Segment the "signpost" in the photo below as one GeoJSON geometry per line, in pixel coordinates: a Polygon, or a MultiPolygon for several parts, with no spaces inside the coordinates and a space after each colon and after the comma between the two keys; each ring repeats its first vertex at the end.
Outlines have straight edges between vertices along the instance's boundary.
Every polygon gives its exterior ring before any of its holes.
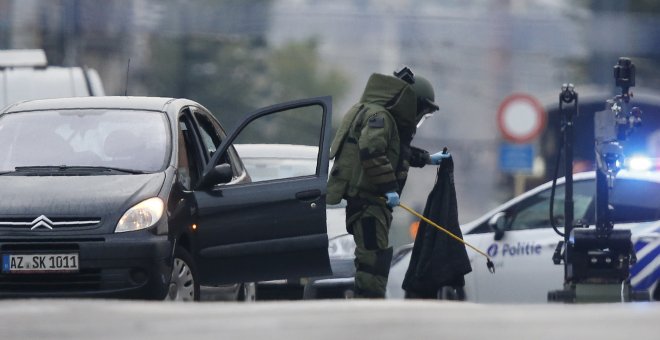
{"type": "Polygon", "coordinates": [[[530,174],[533,168],[534,154],[534,150],[532,144],[519,144],[501,143],[499,151],[499,165],[501,171],[509,173],[525,173],[530,174]]]}
{"type": "Polygon", "coordinates": [[[545,127],[546,121],[546,114],[543,108],[536,98],[528,94],[516,93],[505,98],[498,109],[497,116],[497,122],[499,130],[506,141],[500,145],[499,163],[500,171],[514,174],[516,196],[524,191],[524,175],[532,173],[535,155],[535,151],[531,142],[538,137],[545,127]]]}

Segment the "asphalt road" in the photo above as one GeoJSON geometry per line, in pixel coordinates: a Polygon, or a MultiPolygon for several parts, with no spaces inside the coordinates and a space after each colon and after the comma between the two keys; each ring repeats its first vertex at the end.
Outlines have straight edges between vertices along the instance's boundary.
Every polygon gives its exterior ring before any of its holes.
{"type": "Polygon", "coordinates": [[[125,340],[132,339],[187,340],[216,339],[331,339],[335,340],[358,339],[394,339],[401,340],[424,339],[550,339],[554,340],[575,339],[656,339],[660,333],[660,302],[616,304],[569,305],[560,304],[542,305],[481,305],[469,303],[433,301],[378,301],[356,300],[239,303],[215,302],[185,304],[181,303],[117,301],[110,300],[0,300],[0,339],[68,339],[110,339],[125,340]]]}

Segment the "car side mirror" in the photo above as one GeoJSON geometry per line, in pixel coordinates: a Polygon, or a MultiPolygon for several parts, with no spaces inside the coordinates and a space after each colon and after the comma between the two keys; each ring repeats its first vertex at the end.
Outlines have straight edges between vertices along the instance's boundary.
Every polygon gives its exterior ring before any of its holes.
{"type": "Polygon", "coordinates": [[[491,217],[488,222],[489,227],[495,232],[494,238],[496,240],[500,240],[504,237],[506,225],[506,212],[498,212],[491,217]]]}
{"type": "Polygon", "coordinates": [[[212,168],[210,172],[205,176],[202,179],[199,186],[202,188],[208,188],[215,185],[229,182],[233,177],[233,171],[231,165],[228,163],[223,163],[212,168]]]}

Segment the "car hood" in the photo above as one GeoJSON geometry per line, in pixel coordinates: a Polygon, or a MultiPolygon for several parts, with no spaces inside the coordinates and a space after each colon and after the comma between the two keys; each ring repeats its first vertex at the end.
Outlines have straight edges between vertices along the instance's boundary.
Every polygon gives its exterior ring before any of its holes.
{"type": "Polygon", "coordinates": [[[157,195],[161,188],[165,177],[164,173],[152,174],[87,176],[0,176],[0,188],[2,188],[2,200],[0,200],[0,220],[11,218],[36,218],[43,215],[49,218],[54,217],[87,218],[93,217],[102,219],[123,214],[126,209],[141,200],[157,195]]]}

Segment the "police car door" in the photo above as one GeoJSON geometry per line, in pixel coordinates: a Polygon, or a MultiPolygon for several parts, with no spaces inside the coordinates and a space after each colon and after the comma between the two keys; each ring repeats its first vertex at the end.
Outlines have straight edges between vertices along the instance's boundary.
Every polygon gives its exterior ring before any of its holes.
{"type": "MultiPolygon", "coordinates": [[[[562,238],[554,231],[549,223],[549,207],[551,191],[547,189],[532,195],[511,205],[505,205],[501,211],[501,222],[505,231],[498,237],[492,232],[477,235],[481,249],[485,250],[492,259],[496,267],[496,272],[493,276],[486,270],[473,270],[477,296],[467,298],[482,302],[537,303],[547,302],[547,293],[551,290],[563,289],[564,265],[554,265],[552,258],[556,245],[562,238]]],[[[574,182],[574,215],[576,219],[583,219],[593,200],[593,182],[587,181],[574,182]]],[[[564,184],[557,186],[553,210],[557,226],[563,226],[564,202],[564,184]]]]}
{"type": "Polygon", "coordinates": [[[195,239],[197,251],[195,255],[202,284],[212,284],[259,281],[331,274],[329,263],[325,201],[331,126],[331,97],[319,97],[280,104],[259,110],[245,117],[218,147],[203,172],[206,177],[222,160],[226,152],[233,152],[232,144],[291,145],[298,147],[317,148],[311,169],[300,172],[287,171],[292,164],[284,164],[276,169],[271,169],[275,176],[265,180],[220,184],[196,193],[199,221],[195,239]]]}

